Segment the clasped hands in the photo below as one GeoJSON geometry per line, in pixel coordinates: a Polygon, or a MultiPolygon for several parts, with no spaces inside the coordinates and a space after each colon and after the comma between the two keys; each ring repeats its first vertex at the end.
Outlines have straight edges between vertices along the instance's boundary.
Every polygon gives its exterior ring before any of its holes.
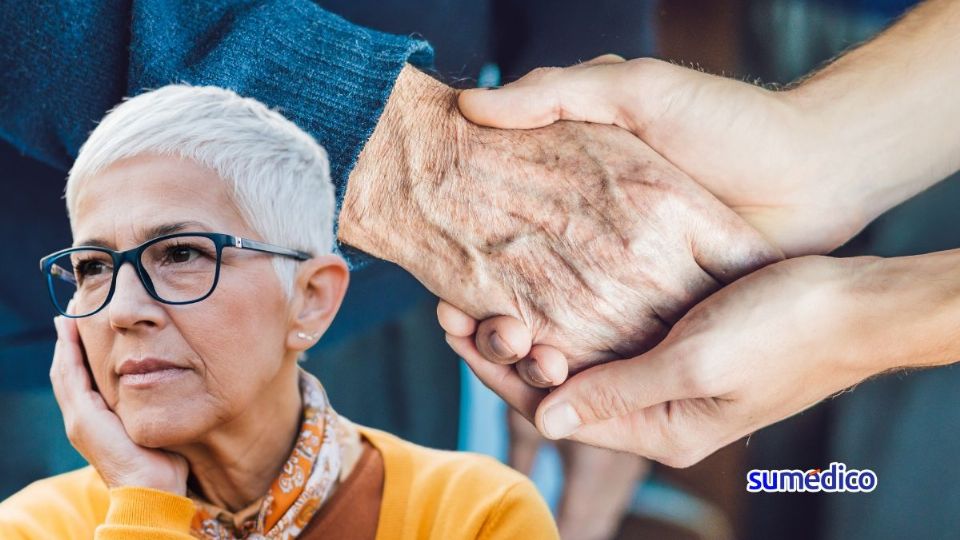
{"type": "Polygon", "coordinates": [[[502,141],[546,170],[493,192],[508,197],[450,208],[430,225],[478,220],[487,225],[465,242],[455,226],[445,231],[462,247],[467,269],[454,289],[425,281],[442,299],[437,314],[449,342],[483,382],[552,439],[564,438],[644,456],[672,466],[688,466],[753,431],[791,415],[884,369],[860,364],[861,352],[850,350],[880,328],[852,327],[852,307],[870,300],[852,286],[879,273],[877,261],[807,256],[833,250],[869,221],[854,199],[830,173],[813,114],[787,92],[776,92],[648,59],[629,61],[607,55],[568,69],[540,69],[499,90],[470,90],[459,95],[459,110],[476,125],[520,131],[479,130],[471,134],[487,152],[503,152],[502,141]],[[561,133],[560,144],[546,149],[524,137],[551,129],[561,133]],[[486,205],[507,210],[495,219],[481,212],[486,205]]]}

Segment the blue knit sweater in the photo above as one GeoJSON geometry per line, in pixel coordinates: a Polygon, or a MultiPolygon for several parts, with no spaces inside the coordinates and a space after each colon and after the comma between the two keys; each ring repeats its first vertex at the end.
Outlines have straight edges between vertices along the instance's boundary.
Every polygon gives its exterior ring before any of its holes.
{"type": "Polygon", "coordinates": [[[113,0],[34,0],[0,2],[0,135],[29,156],[66,170],[96,122],[123,97],[174,82],[218,85],[259,100],[277,109],[313,136],[328,150],[339,208],[350,171],[375,126],[399,72],[407,61],[424,67],[432,63],[433,52],[425,41],[373,31],[350,23],[306,0],[113,0]]]}

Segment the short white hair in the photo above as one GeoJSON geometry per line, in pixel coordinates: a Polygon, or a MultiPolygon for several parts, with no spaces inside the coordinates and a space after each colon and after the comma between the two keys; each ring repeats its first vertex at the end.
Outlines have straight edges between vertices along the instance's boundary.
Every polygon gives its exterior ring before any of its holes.
{"type": "MultiPolygon", "coordinates": [[[[83,182],[118,161],[140,155],[154,154],[189,159],[214,170],[229,184],[234,201],[247,225],[267,242],[308,252],[316,256],[333,251],[334,188],[330,180],[328,159],[325,150],[310,136],[280,114],[254,99],[242,97],[232,91],[216,87],[199,87],[177,84],[162,87],[125,100],[106,115],[83,145],[69,174],[66,187],[67,209],[72,221],[78,191],[83,182]]],[[[291,296],[297,267],[296,260],[274,256],[273,263],[287,296],[291,296]]]]}

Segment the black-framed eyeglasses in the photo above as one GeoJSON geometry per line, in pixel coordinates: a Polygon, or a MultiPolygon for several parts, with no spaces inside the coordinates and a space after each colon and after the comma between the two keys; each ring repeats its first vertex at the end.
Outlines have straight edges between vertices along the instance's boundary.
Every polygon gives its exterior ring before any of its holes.
{"type": "Polygon", "coordinates": [[[199,302],[210,296],[219,282],[222,252],[225,247],[250,250],[292,258],[302,261],[312,258],[308,253],[222,233],[187,232],[160,236],[129,250],[120,252],[97,246],[82,246],[64,249],[43,257],[40,261],[40,268],[46,278],[51,299],[59,313],[69,318],[80,318],[94,315],[107,305],[114,294],[118,272],[124,263],[132,264],[145,289],[152,298],[165,304],[180,305],[199,302]],[[73,300],[73,314],[67,313],[67,306],[73,300]]]}

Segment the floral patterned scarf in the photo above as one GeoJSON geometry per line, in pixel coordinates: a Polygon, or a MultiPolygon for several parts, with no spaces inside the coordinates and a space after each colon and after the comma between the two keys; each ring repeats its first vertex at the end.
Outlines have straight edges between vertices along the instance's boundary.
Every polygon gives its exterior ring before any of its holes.
{"type": "Polygon", "coordinates": [[[299,437],[291,454],[265,496],[259,503],[259,512],[243,522],[239,529],[227,520],[218,519],[214,508],[191,494],[197,508],[191,527],[192,537],[209,540],[272,539],[289,540],[298,536],[329,496],[337,482],[341,468],[341,449],[339,441],[339,418],[330,405],[324,390],[319,381],[312,375],[300,370],[300,388],[303,405],[303,419],[299,437]]]}

